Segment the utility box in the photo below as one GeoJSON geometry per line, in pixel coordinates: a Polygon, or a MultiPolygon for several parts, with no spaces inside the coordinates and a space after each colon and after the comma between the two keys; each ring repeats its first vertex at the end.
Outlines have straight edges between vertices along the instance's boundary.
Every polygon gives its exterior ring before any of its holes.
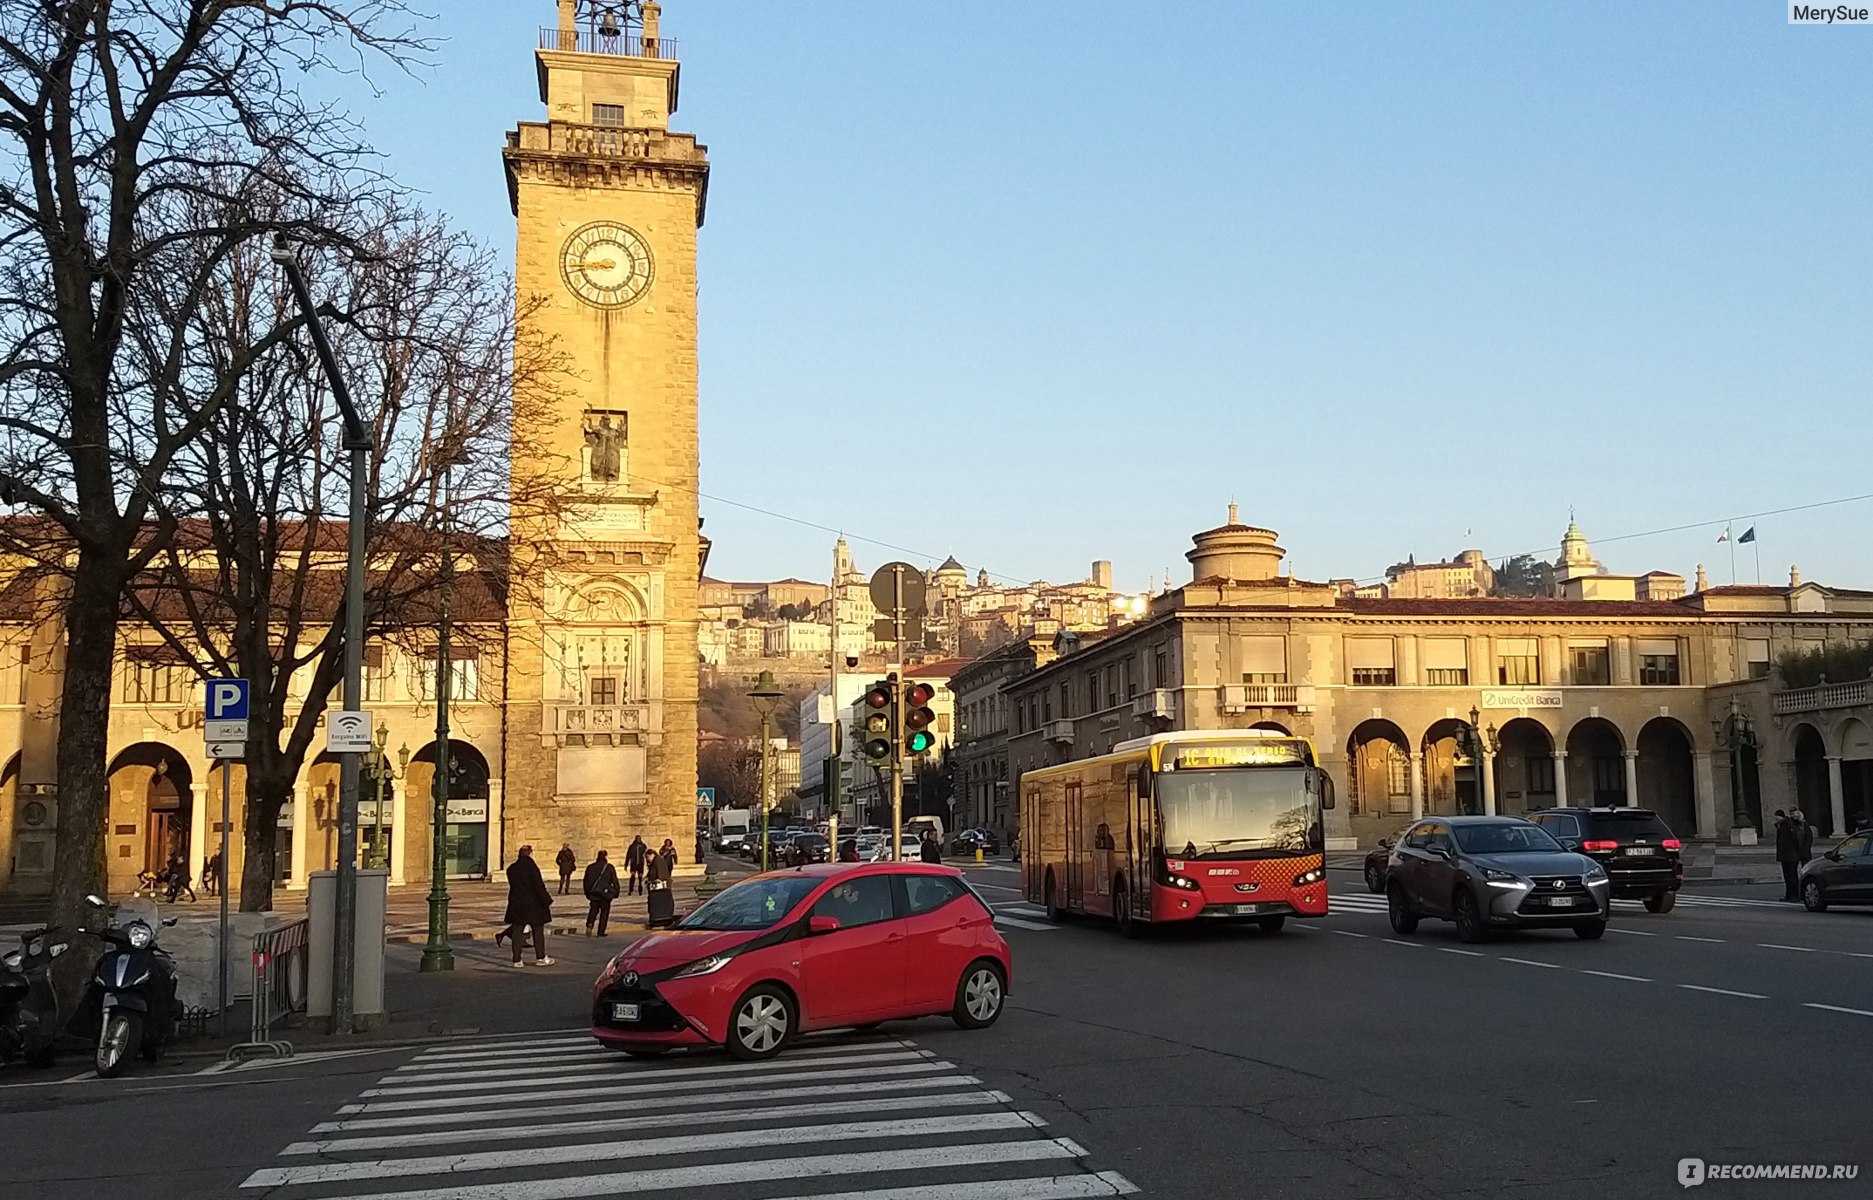
{"type": "MultiPolygon", "coordinates": [[[[381,869],[361,869],[356,872],[356,930],[352,1002],[354,1031],[375,1028],[385,1023],[385,929],[389,872],[381,869]]],[[[320,871],[309,874],[307,901],[308,927],[308,1020],[317,1027],[330,1028],[334,1010],[333,992],[338,882],[336,871],[320,871]]]]}

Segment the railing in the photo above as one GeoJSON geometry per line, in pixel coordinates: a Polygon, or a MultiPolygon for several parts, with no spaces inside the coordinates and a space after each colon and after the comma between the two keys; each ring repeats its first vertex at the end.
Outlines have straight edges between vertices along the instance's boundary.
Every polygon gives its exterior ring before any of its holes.
{"type": "Polygon", "coordinates": [[[1837,708],[1862,706],[1873,704],[1873,680],[1862,680],[1853,683],[1832,684],[1775,693],[1772,698],[1772,711],[1778,715],[1808,712],[1837,708]]]}
{"type": "Polygon", "coordinates": [[[508,134],[508,144],[513,149],[532,152],[546,151],[560,154],[683,162],[704,160],[706,154],[696,146],[694,135],[672,134],[660,129],[571,123],[555,121],[549,124],[524,123],[508,134]]]}
{"type": "Polygon", "coordinates": [[[566,30],[554,27],[542,27],[539,31],[539,49],[565,52],[659,59],[676,59],[678,55],[676,39],[645,39],[640,33],[624,30],[610,36],[588,30],[566,30]]]}
{"type": "Polygon", "coordinates": [[[1044,723],[1044,736],[1047,740],[1071,744],[1075,740],[1074,724],[1071,720],[1061,719],[1044,723]]]}
{"type": "Polygon", "coordinates": [[[1224,708],[1230,710],[1262,707],[1269,708],[1296,708],[1314,704],[1315,690],[1311,685],[1263,684],[1224,685],[1224,708]]]}
{"type": "Polygon", "coordinates": [[[576,736],[600,737],[661,732],[660,707],[649,704],[630,704],[626,705],[570,705],[552,706],[551,732],[560,737],[576,736]]]}
{"type": "Polygon", "coordinates": [[[291,1057],[295,1050],[290,1042],[270,1036],[272,1026],[293,1013],[303,1013],[307,1008],[309,939],[308,920],[303,918],[255,935],[253,951],[253,976],[250,1039],[229,1049],[227,1058],[236,1061],[255,1056],[291,1057]]]}
{"type": "Polygon", "coordinates": [[[1133,699],[1132,711],[1135,716],[1151,719],[1174,719],[1175,709],[1172,690],[1160,688],[1147,691],[1133,699]]]}

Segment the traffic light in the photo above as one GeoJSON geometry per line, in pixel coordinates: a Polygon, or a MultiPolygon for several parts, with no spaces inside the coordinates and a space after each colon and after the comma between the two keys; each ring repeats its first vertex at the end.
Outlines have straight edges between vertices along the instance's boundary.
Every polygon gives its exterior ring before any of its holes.
{"type": "Polygon", "coordinates": [[[875,683],[862,697],[863,712],[860,730],[860,749],[866,760],[874,766],[881,766],[891,761],[895,739],[894,718],[896,681],[894,676],[875,683]]]}
{"type": "Polygon", "coordinates": [[[904,692],[904,748],[907,756],[921,755],[934,749],[936,744],[935,716],[929,706],[935,696],[934,687],[920,682],[908,685],[904,692]]]}

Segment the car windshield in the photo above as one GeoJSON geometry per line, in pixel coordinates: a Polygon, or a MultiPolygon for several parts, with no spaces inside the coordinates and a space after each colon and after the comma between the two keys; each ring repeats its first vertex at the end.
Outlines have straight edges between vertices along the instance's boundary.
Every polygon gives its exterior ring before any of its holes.
{"type": "Polygon", "coordinates": [[[1169,856],[1190,858],[1217,856],[1262,857],[1322,850],[1324,843],[1309,771],[1301,767],[1258,767],[1167,772],[1158,776],[1158,803],[1163,825],[1162,845],[1169,856]]]}
{"type": "Polygon", "coordinates": [[[1453,826],[1453,834],[1460,848],[1467,853],[1476,854],[1554,853],[1563,849],[1548,832],[1533,824],[1464,824],[1453,826]]]}
{"type": "Polygon", "coordinates": [[[811,849],[825,848],[828,844],[826,838],[817,834],[810,834],[798,837],[794,839],[795,844],[804,848],[811,849]]]}
{"type": "Polygon", "coordinates": [[[732,885],[677,922],[677,928],[722,931],[767,929],[782,920],[819,884],[820,880],[798,875],[756,877],[732,885]]]}
{"type": "Polygon", "coordinates": [[[1642,810],[1587,814],[1587,825],[1590,837],[1629,840],[1641,838],[1656,840],[1672,837],[1671,831],[1654,813],[1642,810]]]}

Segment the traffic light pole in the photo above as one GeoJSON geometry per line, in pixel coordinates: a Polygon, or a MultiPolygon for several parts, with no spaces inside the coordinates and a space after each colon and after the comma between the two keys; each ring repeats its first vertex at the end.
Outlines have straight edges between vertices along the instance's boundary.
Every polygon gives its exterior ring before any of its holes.
{"type": "Polygon", "coordinates": [[[904,752],[902,742],[904,710],[901,677],[904,665],[904,582],[902,565],[893,567],[893,629],[900,683],[892,689],[893,710],[890,767],[890,794],[892,817],[892,862],[901,862],[903,857],[903,762],[904,752]]]}

